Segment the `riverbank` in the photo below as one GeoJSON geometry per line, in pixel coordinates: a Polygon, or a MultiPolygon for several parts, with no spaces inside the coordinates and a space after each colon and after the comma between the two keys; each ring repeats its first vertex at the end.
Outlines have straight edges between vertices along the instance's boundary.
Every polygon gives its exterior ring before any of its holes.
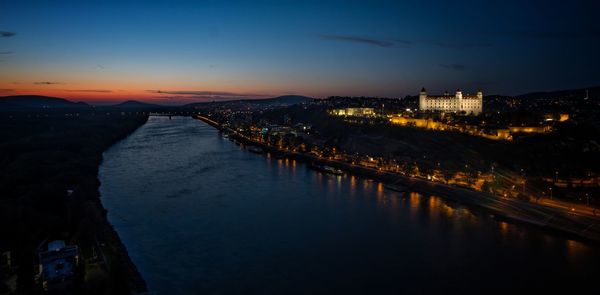
{"type": "MultiPolygon", "coordinates": [[[[117,275],[124,275],[126,279],[127,290],[122,290],[129,294],[133,294],[144,293],[148,291],[147,285],[141,274],[131,259],[129,255],[126,247],[121,240],[117,232],[108,220],[107,211],[102,204],[99,189],[100,183],[98,179],[98,168],[96,171],[96,179],[98,184],[95,191],[97,203],[96,201],[93,206],[94,216],[101,229],[100,234],[98,234],[96,242],[101,247],[108,248],[116,256],[112,266],[108,266],[110,272],[116,272],[117,275]],[[115,267],[118,269],[110,269],[115,267]]],[[[144,121],[134,129],[129,130],[126,134],[122,134],[111,146],[124,139],[147,122],[149,116],[145,116],[144,121]]],[[[99,168],[101,161],[97,167],[99,168]]]]}
{"type": "Polygon", "coordinates": [[[596,243],[600,243],[600,228],[595,227],[600,221],[600,219],[588,216],[578,215],[571,211],[526,202],[515,199],[498,197],[468,189],[401,175],[396,173],[384,172],[374,169],[349,163],[317,157],[309,154],[286,151],[281,151],[276,148],[241,135],[235,131],[222,126],[217,122],[207,117],[199,116],[197,118],[219,130],[229,132],[229,137],[247,145],[254,145],[259,146],[267,152],[282,154],[286,157],[308,162],[331,166],[355,175],[380,181],[387,184],[400,183],[409,190],[415,191],[426,194],[439,196],[451,201],[457,202],[466,205],[481,208],[499,217],[523,223],[530,224],[566,234],[572,237],[596,243]]]}
{"type": "Polygon", "coordinates": [[[1,134],[4,141],[0,145],[0,232],[4,238],[0,243],[0,253],[8,252],[11,257],[11,267],[6,270],[9,275],[18,277],[15,292],[25,294],[42,292],[40,282],[36,279],[37,251],[44,249],[47,241],[62,240],[69,245],[77,245],[79,250],[79,265],[74,275],[72,287],[74,293],[115,294],[139,293],[147,290],[145,282],[131,261],[121,240],[108,221],[107,214],[100,200],[98,170],[104,151],[133,132],[146,123],[148,116],[140,114],[103,113],[99,114],[91,112],[71,117],[52,113],[42,116],[16,116],[0,118],[3,128],[1,134]]]}

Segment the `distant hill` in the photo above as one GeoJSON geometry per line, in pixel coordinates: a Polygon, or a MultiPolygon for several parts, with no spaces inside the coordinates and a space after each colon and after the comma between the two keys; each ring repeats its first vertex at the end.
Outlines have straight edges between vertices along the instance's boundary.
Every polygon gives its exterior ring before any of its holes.
{"type": "Polygon", "coordinates": [[[54,97],[43,96],[29,95],[19,95],[17,96],[10,96],[0,97],[0,109],[40,109],[47,108],[45,109],[54,108],[88,108],[91,106],[86,103],[82,102],[73,102],[65,99],[54,97]]]}
{"type": "Polygon", "coordinates": [[[163,107],[163,106],[155,104],[146,103],[138,101],[133,100],[129,100],[118,104],[109,106],[110,107],[117,108],[138,109],[144,109],[159,108],[163,107]]]}
{"type": "Polygon", "coordinates": [[[590,99],[596,99],[600,98],[600,87],[591,87],[589,88],[576,89],[564,90],[553,91],[547,92],[536,92],[524,94],[516,96],[523,99],[563,99],[567,98],[576,99],[583,99],[586,95],[586,89],[590,99]]]}
{"type": "Polygon", "coordinates": [[[588,88],[564,90],[542,92],[534,92],[514,96],[498,95],[486,95],[484,98],[484,109],[487,111],[496,112],[513,111],[517,109],[526,110],[534,110],[538,111],[555,112],[571,110],[583,110],[597,107],[600,97],[600,87],[592,87],[588,88]]]}
{"type": "Polygon", "coordinates": [[[248,99],[236,100],[220,101],[208,102],[192,103],[183,106],[186,107],[204,106],[210,104],[220,104],[243,103],[251,104],[270,105],[277,105],[284,106],[298,104],[312,101],[314,99],[309,97],[296,95],[286,95],[277,97],[261,99],[248,99]]]}
{"type": "Polygon", "coordinates": [[[314,99],[309,97],[304,96],[292,95],[284,95],[286,96],[281,96],[272,98],[262,99],[257,99],[249,100],[251,99],[243,100],[241,101],[249,103],[268,104],[285,104],[287,105],[298,104],[312,101],[314,99]]]}

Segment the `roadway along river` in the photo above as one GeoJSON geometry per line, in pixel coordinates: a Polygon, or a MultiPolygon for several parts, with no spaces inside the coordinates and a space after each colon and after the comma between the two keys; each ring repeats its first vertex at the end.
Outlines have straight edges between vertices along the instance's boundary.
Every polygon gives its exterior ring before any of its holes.
{"type": "Polygon", "coordinates": [[[561,287],[576,289],[595,285],[600,265],[600,248],[575,241],[528,226],[512,224],[495,219],[485,212],[474,211],[433,196],[422,196],[416,193],[403,195],[383,189],[383,184],[350,176],[332,176],[309,170],[304,164],[250,153],[219,135],[216,130],[202,122],[185,117],[150,117],[147,123],[127,138],[105,152],[100,174],[102,201],[109,213],[109,217],[150,288],[160,294],[260,294],[399,293],[462,292],[478,294],[531,290],[552,290],[561,287]]]}

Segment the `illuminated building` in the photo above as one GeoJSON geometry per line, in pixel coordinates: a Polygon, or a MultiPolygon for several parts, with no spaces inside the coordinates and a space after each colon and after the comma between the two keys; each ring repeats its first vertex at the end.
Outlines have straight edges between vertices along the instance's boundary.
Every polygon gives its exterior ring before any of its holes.
{"type": "Polygon", "coordinates": [[[467,95],[463,95],[459,88],[453,96],[446,92],[442,95],[428,95],[424,87],[422,89],[419,98],[419,109],[422,111],[433,111],[456,112],[460,112],[464,111],[468,114],[480,114],[482,111],[483,93],[479,90],[475,96],[467,95]]]}
{"type": "Polygon", "coordinates": [[[569,114],[559,114],[559,122],[563,122],[569,120],[569,114]]]}
{"type": "Polygon", "coordinates": [[[79,259],[78,257],[79,253],[78,247],[73,245],[67,246],[63,240],[57,240],[49,243],[48,242],[47,251],[42,251],[38,253],[39,263],[39,272],[44,290],[49,290],[62,291],[67,290],[72,286],[75,269],[79,259]]]}
{"type": "Polygon", "coordinates": [[[335,109],[330,112],[334,115],[341,116],[354,116],[363,117],[374,116],[375,112],[373,108],[344,108],[342,109],[335,109]]]}
{"type": "Polygon", "coordinates": [[[429,119],[411,118],[399,116],[392,116],[390,119],[390,123],[394,124],[406,126],[412,126],[422,128],[438,130],[444,130],[445,124],[432,120],[434,119],[429,119]]]}
{"type": "Polygon", "coordinates": [[[510,126],[509,129],[511,134],[522,133],[548,133],[552,130],[550,126],[510,126]]]}

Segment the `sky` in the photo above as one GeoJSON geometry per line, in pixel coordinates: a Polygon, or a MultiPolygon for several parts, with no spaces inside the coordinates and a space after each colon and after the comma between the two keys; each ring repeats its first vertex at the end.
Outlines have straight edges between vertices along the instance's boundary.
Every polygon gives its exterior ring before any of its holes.
{"type": "Polygon", "coordinates": [[[134,99],[159,103],[180,103],[240,98],[260,98],[291,94],[324,97],[335,95],[400,97],[417,94],[423,86],[433,93],[461,88],[463,92],[514,95],[529,92],[600,86],[600,1],[245,1],[54,1],[0,0],[0,96],[24,94],[48,95],[89,102],[114,102],[134,99]]]}

